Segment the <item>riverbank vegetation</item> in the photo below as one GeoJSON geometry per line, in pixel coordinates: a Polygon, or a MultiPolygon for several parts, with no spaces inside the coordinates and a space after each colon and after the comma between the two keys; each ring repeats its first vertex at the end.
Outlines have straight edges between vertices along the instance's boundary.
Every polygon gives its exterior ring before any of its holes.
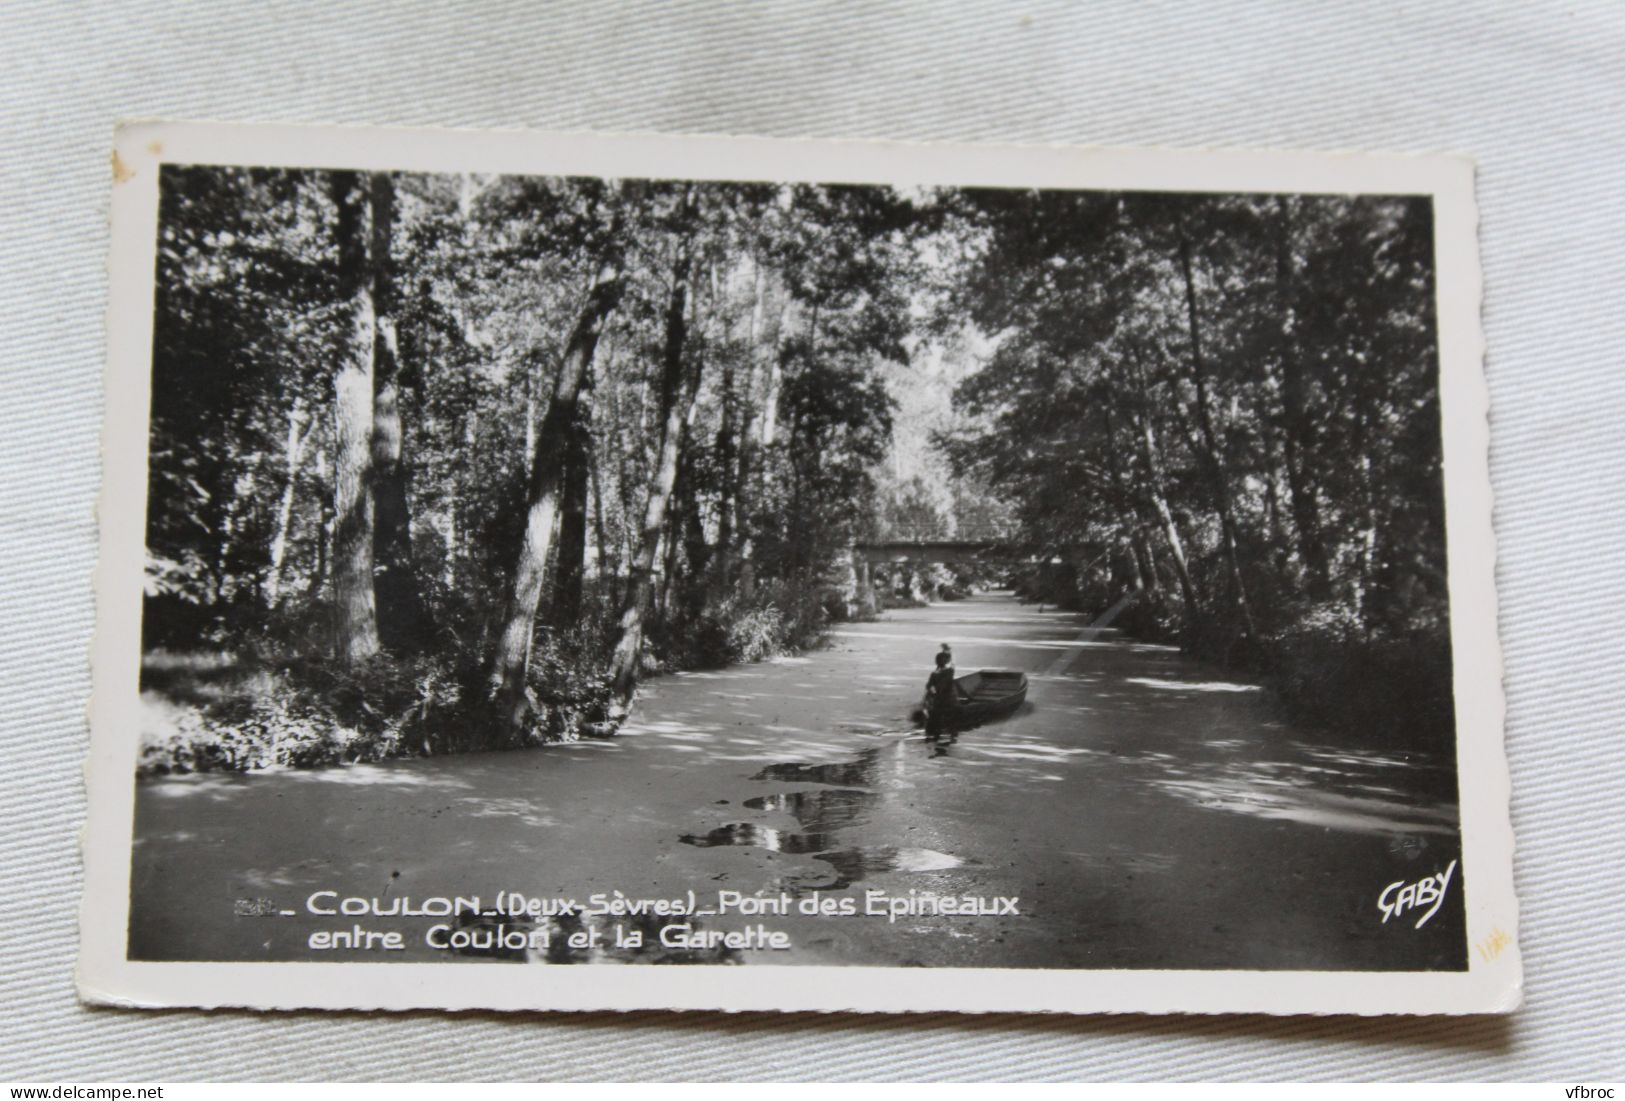
{"type": "Polygon", "coordinates": [[[149,736],[148,763],[156,769],[316,762],[518,745],[611,730],[631,705],[638,676],[653,669],[749,661],[813,644],[829,620],[856,612],[847,546],[871,510],[894,411],[882,370],[905,362],[915,208],[887,189],[167,167],[162,182],[153,378],[144,687],[163,720],[149,736]]]}
{"type": "Polygon", "coordinates": [[[167,166],[160,187],[144,621],[145,768],[152,771],[304,765],[519,746],[614,732],[648,672],[760,660],[815,645],[828,624],[896,602],[952,597],[988,582],[997,570],[911,562],[872,579],[852,545],[867,539],[976,539],[1043,561],[1021,579],[1031,597],[1090,611],[1137,593],[1122,625],[1268,677],[1290,703],[1321,719],[1448,733],[1450,704],[1428,206],[1406,199],[1149,196],[405,174],[167,166]]]}
{"type": "Polygon", "coordinates": [[[955,200],[972,247],[946,307],[950,320],[967,319],[999,339],[984,368],[966,380],[955,396],[969,423],[944,441],[957,466],[1015,502],[1023,536],[1045,561],[1021,580],[1026,595],[1076,609],[1104,609],[1125,592],[1138,596],[1117,623],[1140,637],[1174,640],[1191,652],[1265,677],[1296,716],[1376,742],[1450,749],[1453,731],[1430,204],[1420,198],[976,193],[955,200]]]}

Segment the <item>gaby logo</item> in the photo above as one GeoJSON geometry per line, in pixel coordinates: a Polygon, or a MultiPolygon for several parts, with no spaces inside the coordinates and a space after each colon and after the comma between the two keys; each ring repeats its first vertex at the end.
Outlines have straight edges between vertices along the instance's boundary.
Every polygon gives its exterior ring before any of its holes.
{"type": "Polygon", "coordinates": [[[1414,927],[1419,929],[1434,915],[1442,904],[1445,894],[1458,862],[1453,859],[1444,871],[1414,882],[1396,881],[1388,885],[1380,895],[1377,904],[1383,913],[1382,923],[1386,924],[1391,917],[1397,918],[1409,911],[1426,906],[1427,910],[1416,922],[1414,927]]]}

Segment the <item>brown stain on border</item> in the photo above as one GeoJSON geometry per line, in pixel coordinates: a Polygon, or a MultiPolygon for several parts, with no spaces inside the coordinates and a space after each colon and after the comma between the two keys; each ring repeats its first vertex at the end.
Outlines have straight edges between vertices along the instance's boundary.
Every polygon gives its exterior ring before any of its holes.
{"type": "Polygon", "coordinates": [[[126,164],[117,151],[112,152],[112,168],[115,185],[127,182],[135,176],[135,170],[126,164]]]}

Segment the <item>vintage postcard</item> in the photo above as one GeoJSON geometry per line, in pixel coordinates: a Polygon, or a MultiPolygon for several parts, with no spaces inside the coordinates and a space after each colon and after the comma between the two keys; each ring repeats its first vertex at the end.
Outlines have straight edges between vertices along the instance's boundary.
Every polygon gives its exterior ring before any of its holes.
{"type": "Polygon", "coordinates": [[[84,999],[123,1006],[1110,1012],[1504,1013],[1520,1002],[1471,163],[1452,158],[151,124],[122,128],[113,164],[111,316],[80,982],[84,999]]]}

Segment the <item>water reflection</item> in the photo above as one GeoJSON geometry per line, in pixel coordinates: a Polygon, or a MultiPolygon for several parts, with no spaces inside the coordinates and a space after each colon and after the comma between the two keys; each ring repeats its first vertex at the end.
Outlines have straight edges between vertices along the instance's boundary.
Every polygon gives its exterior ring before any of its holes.
{"type": "MultiPolygon", "coordinates": [[[[1323,766],[1290,761],[1186,762],[1188,769],[1161,767],[1146,782],[1159,790],[1203,808],[1291,822],[1354,833],[1414,836],[1424,834],[1454,834],[1457,829],[1457,809],[1453,803],[1411,800],[1389,785],[1368,783],[1371,762],[1353,758],[1364,769],[1331,770],[1323,766]]],[[[1385,762],[1381,767],[1392,767],[1398,762],[1385,762]]]]}
{"type": "MultiPolygon", "coordinates": [[[[811,856],[832,869],[832,874],[803,874],[786,876],[779,885],[795,894],[805,890],[839,890],[872,875],[887,872],[933,872],[960,866],[961,861],[952,855],[924,848],[892,845],[864,846],[842,845],[837,838],[844,831],[864,826],[882,796],[871,788],[877,786],[884,746],[862,750],[855,760],[817,764],[785,762],[767,766],[754,779],[832,785],[826,788],[762,794],[742,800],[747,809],[789,815],[797,822],[794,830],[756,822],[728,822],[701,834],[684,834],[679,842],[698,847],[742,846],[795,855],[811,856]]],[[[940,755],[947,755],[947,743],[926,743],[940,755]]]]}
{"type": "Polygon", "coordinates": [[[868,790],[836,789],[769,794],[746,799],[743,805],[750,809],[789,813],[798,821],[799,830],[786,830],[751,822],[728,823],[702,834],[684,834],[679,842],[699,847],[730,846],[750,846],[792,854],[823,854],[835,848],[834,832],[865,822],[867,812],[878,796],[868,790]]]}
{"type": "Polygon", "coordinates": [[[826,884],[805,883],[808,888],[837,890],[843,889],[852,883],[881,872],[930,872],[947,870],[960,867],[963,861],[949,854],[923,848],[889,847],[881,846],[830,851],[818,854],[818,859],[834,867],[836,874],[835,882],[826,884]]]}
{"type": "Polygon", "coordinates": [[[743,806],[756,810],[779,811],[791,814],[807,829],[822,833],[857,824],[864,820],[865,813],[877,797],[871,792],[847,789],[833,789],[770,794],[746,799],[743,806]]]}
{"type": "Polygon", "coordinates": [[[924,848],[887,845],[837,848],[831,835],[780,830],[751,823],[730,823],[700,835],[683,835],[680,842],[701,847],[738,845],[756,847],[787,854],[812,856],[833,868],[833,876],[816,874],[789,875],[780,880],[781,887],[795,894],[808,890],[842,890],[859,881],[884,872],[935,872],[959,867],[964,862],[950,854],[924,848]]]}
{"type": "Polygon", "coordinates": [[[872,786],[878,773],[878,760],[883,747],[872,747],[859,752],[856,760],[818,764],[791,762],[769,765],[751,778],[758,781],[770,780],[791,783],[814,783],[845,787],[856,786],[872,786]]]}
{"type": "Polygon", "coordinates": [[[704,834],[685,834],[678,837],[681,843],[698,847],[747,846],[794,854],[816,854],[830,847],[831,839],[823,834],[806,834],[763,826],[753,823],[729,823],[713,829],[704,834]]]}
{"type": "Polygon", "coordinates": [[[1173,680],[1145,677],[1126,677],[1123,682],[1156,689],[1185,692],[1216,692],[1239,693],[1261,691],[1261,685],[1219,681],[1189,681],[1173,680]]]}

